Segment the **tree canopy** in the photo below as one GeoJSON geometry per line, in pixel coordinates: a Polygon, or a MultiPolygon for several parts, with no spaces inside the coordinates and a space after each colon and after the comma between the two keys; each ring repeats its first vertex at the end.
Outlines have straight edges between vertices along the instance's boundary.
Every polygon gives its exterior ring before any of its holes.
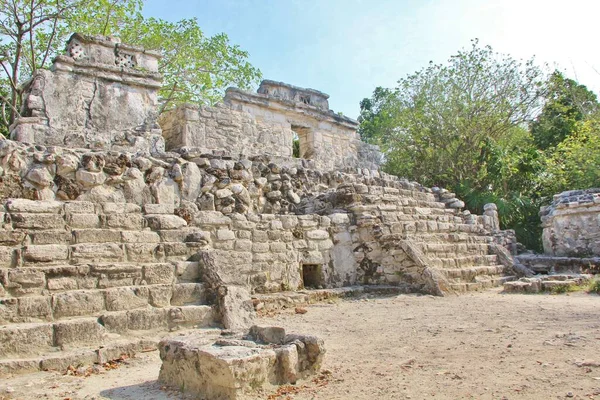
{"type": "Polygon", "coordinates": [[[163,57],[159,67],[164,76],[164,87],[159,93],[162,104],[161,111],[181,102],[191,101],[211,104],[219,100],[227,87],[233,85],[248,89],[262,77],[260,71],[248,62],[248,53],[230,42],[226,34],[222,33],[211,37],[204,35],[196,19],[186,19],[176,22],[153,18],[144,18],[141,13],[144,0],[1,0],[0,5],[0,62],[2,66],[0,88],[2,111],[2,126],[4,133],[17,116],[20,108],[22,85],[37,68],[47,68],[53,57],[63,51],[65,43],[71,33],[78,32],[83,34],[120,36],[123,42],[162,51],[163,57]]]}
{"type": "Polygon", "coordinates": [[[469,49],[460,51],[443,64],[431,63],[422,69],[399,80],[395,88],[377,87],[371,97],[362,100],[359,132],[363,140],[380,145],[385,155],[387,171],[431,186],[438,185],[455,191],[471,211],[481,213],[484,203],[493,202],[497,204],[501,223],[504,228],[516,229],[518,239],[534,250],[541,248],[541,231],[538,213],[540,205],[551,201],[552,195],[561,191],[600,186],[600,106],[594,93],[559,71],[548,75],[531,60],[522,61],[494,52],[489,46],[481,47],[475,39],[469,49]]]}

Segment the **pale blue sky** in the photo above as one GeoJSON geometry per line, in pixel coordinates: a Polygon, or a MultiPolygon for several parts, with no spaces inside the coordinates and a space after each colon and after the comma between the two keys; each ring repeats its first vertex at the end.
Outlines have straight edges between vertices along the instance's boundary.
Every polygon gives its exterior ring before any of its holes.
{"type": "Polygon", "coordinates": [[[206,35],[225,32],[233,43],[238,44],[250,53],[250,62],[262,70],[264,78],[317,89],[330,94],[330,108],[353,118],[358,116],[360,99],[370,96],[376,86],[393,87],[397,80],[427,65],[428,61],[443,62],[460,49],[469,47],[471,38],[479,38],[482,45],[491,45],[495,50],[519,58],[529,58],[535,55],[539,63],[546,62],[558,67],[597,93],[600,89],[600,37],[598,33],[600,16],[600,0],[370,0],[147,0],[143,14],[173,21],[196,16],[206,35]]]}

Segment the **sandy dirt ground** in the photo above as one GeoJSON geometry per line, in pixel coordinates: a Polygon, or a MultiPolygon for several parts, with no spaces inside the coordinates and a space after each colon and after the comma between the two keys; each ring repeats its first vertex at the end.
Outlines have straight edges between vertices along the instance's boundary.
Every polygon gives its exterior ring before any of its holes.
{"type": "MultiPolygon", "coordinates": [[[[315,379],[272,392],[256,394],[257,399],[492,399],[600,399],[600,296],[577,293],[557,295],[508,295],[493,291],[455,297],[437,298],[430,296],[405,295],[383,298],[363,298],[307,306],[307,314],[297,314],[292,310],[261,317],[260,324],[283,326],[294,332],[316,334],[325,340],[327,354],[321,375],[315,379]]],[[[157,352],[149,352],[117,364],[115,369],[92,374],[88,377],[68,376],[47,372],[0,380],[0,399],[66,399],[159,400],[188,398],[160,386],[156,381],[160,365],[157,352]]]]}

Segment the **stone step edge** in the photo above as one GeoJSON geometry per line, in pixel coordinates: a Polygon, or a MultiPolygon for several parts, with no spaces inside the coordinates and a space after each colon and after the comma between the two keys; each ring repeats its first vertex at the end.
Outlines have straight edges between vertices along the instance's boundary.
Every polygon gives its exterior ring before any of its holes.
{"type": "Polygon", "coordinates": [[[262,294],[253,294],[251,297],[255,310],[259,311],[263,309],[274,310],[282,309],[303,304],[310,304],[325,301],[330,299],[356,297],[362,294],[375,294],[385,296],[412,293],[407,287],[402,286],[380,285],[363,285],[359,286],[352,286],[328,289],[310,289],[262,294]]]}
{"type": "MultiPolygon", "coordinates": [[[[53,352],[29,358],[8,359],[0,360],[0,377],[44,371],[57,371],[63,373],[70,367],[87,367],[97,364],[101,365],[108,362],[125,358],[134,358],[136,354],[154,351],[158,350],[158,343],[166,336],[181,334],[192,330],[173,332],[163,332],[152,337],[136,338],[123,338],[106,345],[81,347],[71,350],[53,352]]],[[[214,328],[192,329],[195,333],[199,331],[216,337],[220,335],[222,329],[214,328]]]]}

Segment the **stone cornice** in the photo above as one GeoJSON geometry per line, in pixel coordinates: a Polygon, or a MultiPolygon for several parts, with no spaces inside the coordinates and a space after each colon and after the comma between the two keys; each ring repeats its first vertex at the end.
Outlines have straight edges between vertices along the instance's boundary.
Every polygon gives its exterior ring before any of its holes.
{"type": "Polygon", "coordinates": [[[331,122],[349,129],[356,130],[360,124],[356,120],[342,115],[337,114],[330,110],[326,111],[314,106],[279,98],[272,97],[267,95],[244,91],[236,88],[231,87],[226,90],[226,94],[224,100],[227,103],[234,101],[253,105],[264,108],[268,108],[277,110],[292,111],[299,114],[309,116],[318,120],[331,122]]]}

